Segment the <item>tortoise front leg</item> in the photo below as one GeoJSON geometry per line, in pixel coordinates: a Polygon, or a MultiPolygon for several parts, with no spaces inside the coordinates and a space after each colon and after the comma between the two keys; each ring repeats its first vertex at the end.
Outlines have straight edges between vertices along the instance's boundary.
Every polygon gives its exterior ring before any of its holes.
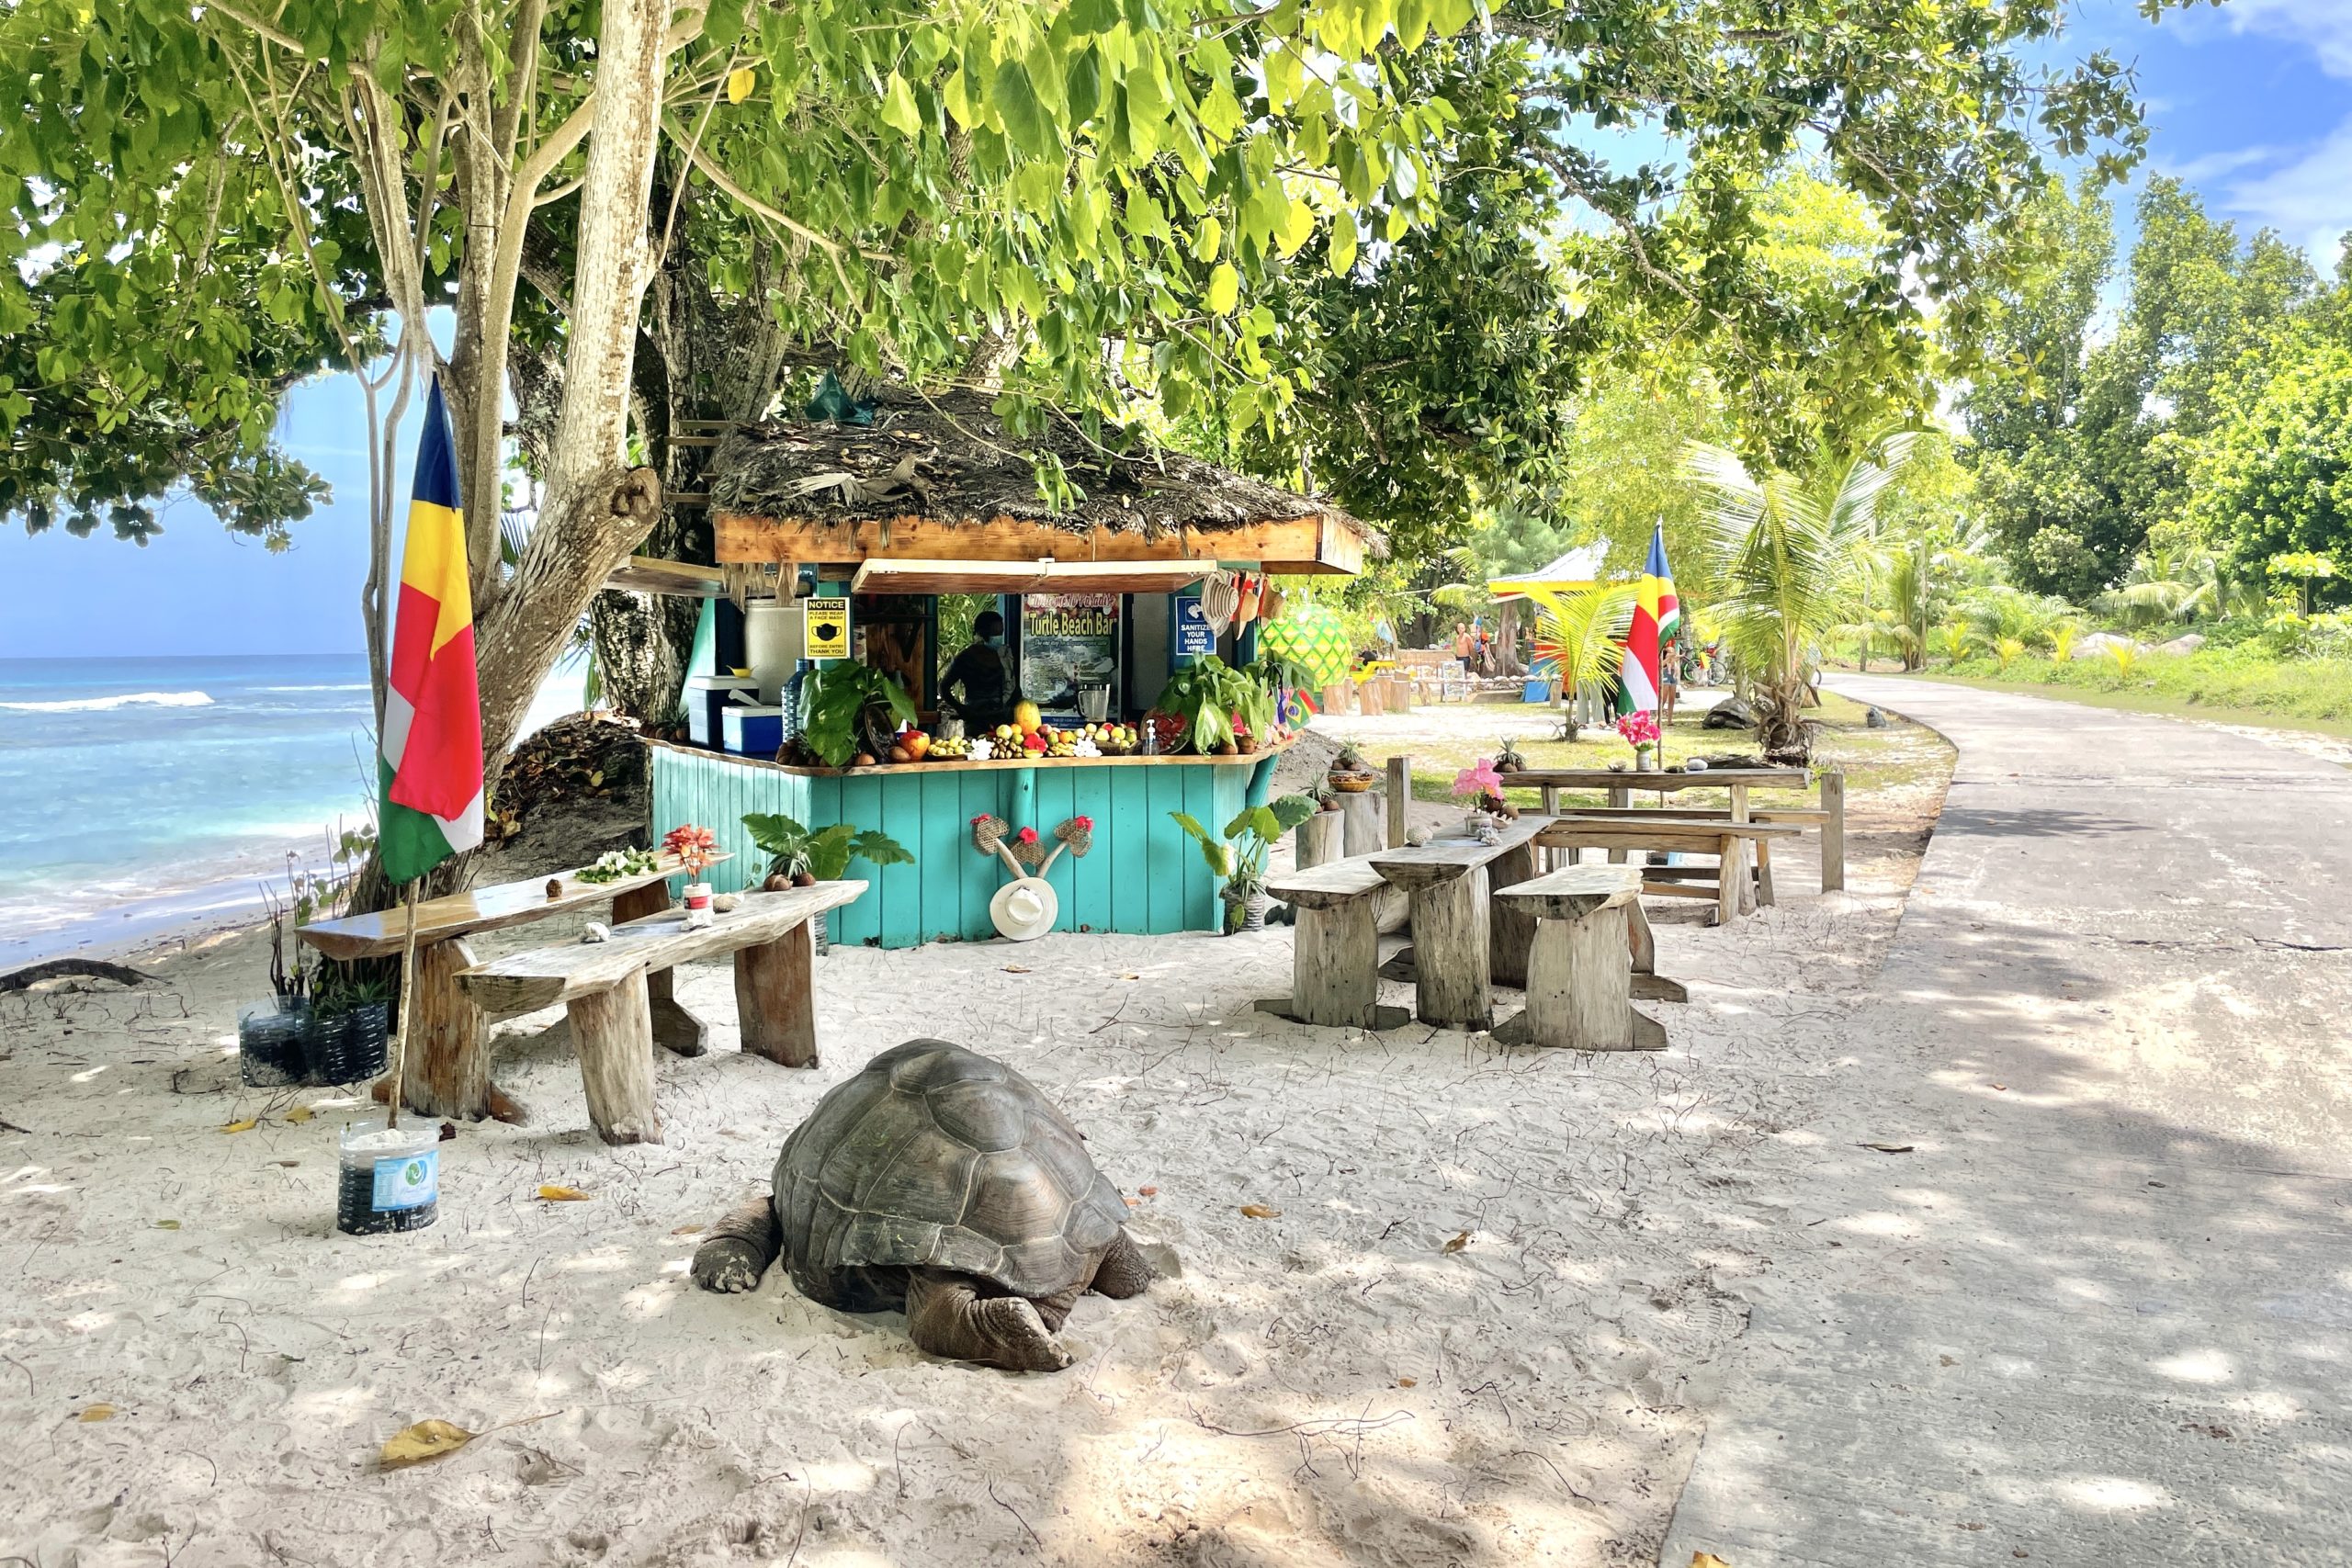
{"type": "Polygon", "coordinates": [[[739,1205],[712,1226],[710,1237],[696,1249],[690,1270],[695,1282],[703,1289],[723,1293],[738,1293],[754,1289],[781,1249],[781,1233],[771,1197],[763,1194],[739,1205]]]}
{"type": "Polygon", "coordinates": [[[968,1276],[926,1269],[910,1272],[906,1309],[910,1336],[917,1347],[933,1355],[1021,1371],[1053,1371],[1068,1367],[1073,1359],[1046,1329],[1035,1306],[1026,1299],[1016,1297],[980,1298],[968,1276]]]}

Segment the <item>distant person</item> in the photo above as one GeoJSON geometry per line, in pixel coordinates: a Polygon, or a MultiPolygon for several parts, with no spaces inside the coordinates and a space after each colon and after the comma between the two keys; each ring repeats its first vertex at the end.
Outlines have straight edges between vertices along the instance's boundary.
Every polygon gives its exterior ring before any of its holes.
{"type": "Polygon", "coordinates": [[[1454,629],[1453,647],[1455,655],[1464,664],[1466,671],[1469,667],[1475,649],[1475,642],[1469,627],[1465,623],[1458,622],[1454,629]]]}
{"type": "Polygon", "coordinates": [[[992,610],[980,612],[973,620],[973,642],[956,655],[941,681],[941,704],[963,721],[967,735],[985,735],[1011,720],[1010,672],[1003,647],[1004,621],[1000,613],[992,610]]]}
{"type": "Polygon", "coordinates": [[[1661,651],[1660,667],[1661,687],[1661,726],[1669,726],[1673,723],[1681,682],[1682,651],[1679,642],[1670,642],[1661,651]]]}

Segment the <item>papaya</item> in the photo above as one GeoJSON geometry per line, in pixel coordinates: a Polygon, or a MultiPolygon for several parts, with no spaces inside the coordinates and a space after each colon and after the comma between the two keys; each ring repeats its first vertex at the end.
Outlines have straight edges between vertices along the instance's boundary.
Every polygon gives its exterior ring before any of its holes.
{"type": "Polygon", "coordinates": [[[1039,708],[1034,702],[1023,700],[1016,704],[1013,713],[1013,723],[1023,735],[1036,732],[1042,726],[1042,716],[1039,708]]]}

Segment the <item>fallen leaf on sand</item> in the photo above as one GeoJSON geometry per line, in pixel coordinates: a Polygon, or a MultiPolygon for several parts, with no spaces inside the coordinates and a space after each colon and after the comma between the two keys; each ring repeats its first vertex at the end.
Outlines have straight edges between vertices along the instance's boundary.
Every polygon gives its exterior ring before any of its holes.
{"type": "Polygon", "coordinates": [[[548,1419],[559,1411],[503,1423],[476,1433],[440,1419],[425,1419],[404,1427],[385,1441],[379,1452],[379,1469],[389,1471],[418,1464],[453,1453],[475,1439],[491,1433],[548,1419]]]}
{"type": "Polygon", "coordinates": [[[1731,1568],[1730,1564],[1724,1560],[1712,1553],[1702,1551],[1693,1552],[1689,1568],[1731,1568]]]}
{"type": "Polygon", "coordinates": [[[1899,1144],[1881,1142],[1869,1142],[1858,1145],[1873,1151],[1887,1154],[1900,1154],[1913,1152],[1915,1145],[1908,1144],[1899,1144]]]}
{"type": "Polygon", "coordinates": [[[314,1120],[315,1112],[311,1108],[305,1106],[298,1106],[287,1111],[283,1119],[289,1123],[301,1123],[314,1120]]]}
{"type": "Polygon", "coordinates": [[[1417,1386],[1418,1380],[1408,1376],[1400,1376],[1396,1381],[1396,1386],[1400,1388],[1409,1388],[1417,1386]]]}
{"type": "Polygon", "coordinates": [[[1159,1190],[1156,1185],[1146,1185],[1138,1188],[1139,1196],[1148,1197],[1156,1196],[1159,1190]]]}
{"type": "Polygon", "coordinates": [[[386,1440],[379,1452],[379,1469],[387,1470],[402,1468],[433,1460],[455,1452],[481,1435],[439,1419],[428,1419],[406,1427],[386,1440]]]}
{"type": "Polygon", "coordinates": [[[1138,972],[1124,972],[1118,977],[1123,980],[1133,981],[1141,979],[1138,972]]]}
{"type": "Polygon", "coordinates": [[[102,1422],[110,1418],[116,1414],[116,1407],[108,1403],[94,1403],[77,1413],[77,1419],[84,1423],[102,1422]]]}
{"type": "Polygon", "coordinates": [[[1442,1250],[1448,1254],[1457,1253],[1464,1249],[1471,1240],[1472,1233],[1467,1230],[1458,1234],[1444,1244],[1442,1250]]]}
{"type": "Polygon", "coordinates": [[[1010,974],[1028,974],[1033,972],[1029,967],[1017,964],[1007,964],[1002,967],[1002,972],[1010,974]]]}
{"type": "Polygon", "coordinates": [[[592,1194],[572,1187],[543,1183],[537,1190],[537,1196],[542,1200],[549,1201],[591,1201],[592,1194]]]}
{"type": "Polygon", "coordinates": [[[1239,1212],[1246,1217],[1256,1219],[1272,1219],[1280,1217],[1281,1213],[1279,1209],[1258,1203],[1242,1204],[1239,1212]]]}
{"type": "Polygon", "coordinates": [[[1131,1208],[1140,1206],[1142,1199],[1135,1197],[1123,1197],[1123,1201],[1125,1205],[1131,1208]]]}
{"type": "Polygon", "coordinates": [[[299,1168],[300,1161],[293,1159],[282,1159],[272,1162],[276,1166],[288,1168],[299,1168]]]}
{"type": "Polygon", "coordinates": [[[228,1134],[241,1134],[254,1129],[259,1124],[258,1118],[250,1118],[225,1123],[219,1131],[228,1134]]]}
{"type": "Polygon", "coordinates": [[[181,1229],[181,1222],[175,1219],[167,1219],[155,1222],[154,1228],[175,1231],[181,1229]]]}
{"type": "Polygon", "coordinates": [[[1996,1082],[1990,1085],[1993,1089],[1996,1091],[2006,1091],[2008,1087],[2005,1084],[1996,1082]]]}
{"type": "Polygon", "coordinates": [[[698,1234],[706,1227],[700,1224],[687,1224],[674,1228],[672,1234],[675,1235],[689,1235],[698,1234]]]}

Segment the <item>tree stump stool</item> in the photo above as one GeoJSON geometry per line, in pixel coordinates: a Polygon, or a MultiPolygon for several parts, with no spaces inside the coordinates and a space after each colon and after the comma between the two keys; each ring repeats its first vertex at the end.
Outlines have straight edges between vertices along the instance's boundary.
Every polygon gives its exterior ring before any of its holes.
{"type": "Polygon", "coordinates": [[[1257,1009],[1307,1024],[1380,1030],[1398,1027],[1411,1018],[1408,1010],[1378,1003],[1378,913],[1387,883],[1364,860],[1340,860],[1269,880],[1268,895],[1289,905],[1295,912],[1294,987],[1291,996],[1260,999],[1257,1009]]]}
{"type": "Polygon", "coordinates": [[[1668,1043],[1662,1027],[1632,1007],[1633,960],[1627,909],[1637,908],[1642,872],[1635,866],[1594,865],[1566,868],[1497,892],[1494,896],[1536,923],[1529,959],[1525,1011],[1494,1032],[1498,1043],[1591,1051],[1662,1050],[1668,1043]]]}

